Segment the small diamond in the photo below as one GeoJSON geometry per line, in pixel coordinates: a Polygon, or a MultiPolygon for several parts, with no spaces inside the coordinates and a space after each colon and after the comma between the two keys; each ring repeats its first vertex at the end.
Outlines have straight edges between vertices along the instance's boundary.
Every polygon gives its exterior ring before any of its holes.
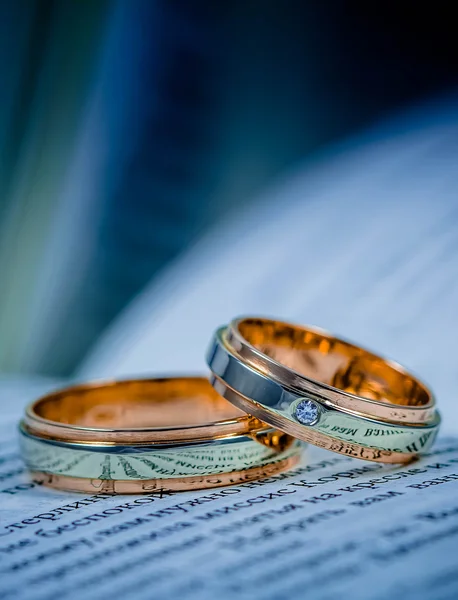
{"type": "Polygon", "coordinates": [[[310,400],[302,400],[296,405],[295,412],[295,416],[297,420],[301,423],[305,425],[313,425],[318,422],[320,414],[320,410],[318,405],[314,401],[310,400]]]}

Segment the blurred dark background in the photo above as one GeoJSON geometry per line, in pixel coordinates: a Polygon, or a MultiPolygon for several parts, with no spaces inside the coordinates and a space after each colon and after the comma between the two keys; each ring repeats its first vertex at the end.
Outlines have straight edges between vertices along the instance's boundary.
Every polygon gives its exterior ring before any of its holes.
{"type": "Polygon", "coordinates": [[[0,103],[0,371],[19,371],[58,375],[70,375],[99,335],[141,288],[195,241],[214,222],[248,201],[300,161],[311,160],[328,145],[355,133],[400,108],[457,87],[458,79],[457,40],[453,3],[241,1],[226,2],[162,0],[18,0],[0,2],[0,64],[2,85],[0,103]]]}

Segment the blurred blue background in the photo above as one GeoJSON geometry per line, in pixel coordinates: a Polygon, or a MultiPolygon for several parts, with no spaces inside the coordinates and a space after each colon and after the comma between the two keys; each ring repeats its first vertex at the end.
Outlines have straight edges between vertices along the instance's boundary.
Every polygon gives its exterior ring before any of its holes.
{"type": "Polygon", "coordinates": [[[0,64],[2,85],[0,103],[0,372],[29,372],[60,376],[72,373],[107,326],[147,283],[196,241],[210,225],[235,211],[305,158],[311,161],[330,144],[356,132],[395,110],[456,87],[458,80],[455,21],[444,3],[347,2],[239,1],[227,2],[163,0],[20,0],[0,2],[0,64]]]}

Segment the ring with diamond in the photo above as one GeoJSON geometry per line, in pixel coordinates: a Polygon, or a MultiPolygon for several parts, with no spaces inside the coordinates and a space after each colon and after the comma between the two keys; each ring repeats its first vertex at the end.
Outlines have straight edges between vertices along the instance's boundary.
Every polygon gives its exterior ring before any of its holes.
{"type": "Polygon", "coordinates": [[[300,326],[264,318],[241,318],[231,321],[225,332],[225,341],[243,360],[287,387],[291,387],[306,396],[310,394],[319,396],[321,401],[328,406],[354,414],[396,423],[420,424],[430,421],[435,416],[436,404],[434,396],[427,386],[397,363],[379,356],[349,342],[335,337],[322,329],[300,326]]]}
{"type": "Polygon", "coordinates": [[[397,365],[317,330],[307,329],[264,319],[241,319],[217,330],[207,356],[207,361],[213,374],[212,382],[216,390],[235,405],[271,425],[307,442],[342,453],[361,458],[383,462],[408,462],[420,452],[430,448],[437,434],[440,422],[434,399],[427,387],[397,365]]]}
{"type": "Polygon", "coordinates": [[[238,483],[273,475],[294,466],[300,461],[301,444],[292,437],[279,431],[240,411],[218,395],[206,379],[198,377],[132,380],[74,386],[49,394],[30,405],[20,425],[20,444],[24,460],[34,480],[49,486],[72,491],[110,493],[145,493],[208,488],[238,483]]]}

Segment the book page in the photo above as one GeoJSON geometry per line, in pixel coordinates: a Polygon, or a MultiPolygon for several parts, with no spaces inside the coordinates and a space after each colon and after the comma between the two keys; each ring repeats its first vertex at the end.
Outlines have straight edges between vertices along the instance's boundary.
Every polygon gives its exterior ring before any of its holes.
{"type": "Polygon", "coordinates": [[[173,494],[161,491],[141,496],[110,496],[106,494],[70,494],[44,488],[29,478],[18,451],[16,425],[26,401],[36,394],[36,386],[10,386],[4,381],[0,387],[0,404],[15,404],[0,428],[0,599],[68,600],[105,598],[108,594],[125,599],[263,598],[269,600],[313,598],[320,599],[338,598],[388,600],[402,595],[403,600],[426,598],[455,599],[458,592],[458,437],[442,437],[423,459],[400,467],[360,461],[310,447],[304,454],[303,463],[292,471],[253,482],[227,487],[173,494]]]}
{"type": "Polygon", "coordinates": [[[456,179],[458,118],[455,103],[449,111],[396,124],[387,138],[385,127],[309,171],[301,172],[269,193],[265,199],[218,227],[147,289],[110,330],[79,371],[82,378],[205,372],[204,354],[214,329],[239,314],[262,314],[321,326],[396,359],[426,379],[436,393],[443,418],[442,432],[432,451],[416,462],[398,467],[364,462],[310,447],[300,466],[289,472],[250,483],[195,492],[110,497],[104,494],[68,494],[44,488],[29,479],[18,453],[16,426],[26,401],[38,395],[36,387],[0,383],[0,599],[71,600],[107,598],[179,600],[194,599],[332,600],[336,598],[383,600],[457,600],[458,591],[458,427],[456,354],[458,289],[456,250],[458,235],[456,179]]]}
{"type": "Polygon", "coordinates": [[[304,166],[271,188],[255,202],[224,220],[154,281],[130,304],[99,342],[78,373],[82,378],[206,372],[205,353],[215,329],[242,315],[268,316],[286,321],[317,326],[401,363],[429,384],[437,396],[444,417],[442,429],[454,434],[458,410],[453,391],[458,388],[458,371],[455,358],[458,333],[458,201],[457,178],[458,150],[458,96],[453,96],[449,106],[433,106],[429,111],[406,113],[392,123],[385,123],[358,139],[349,140],[312,166],[304,166]]]}

